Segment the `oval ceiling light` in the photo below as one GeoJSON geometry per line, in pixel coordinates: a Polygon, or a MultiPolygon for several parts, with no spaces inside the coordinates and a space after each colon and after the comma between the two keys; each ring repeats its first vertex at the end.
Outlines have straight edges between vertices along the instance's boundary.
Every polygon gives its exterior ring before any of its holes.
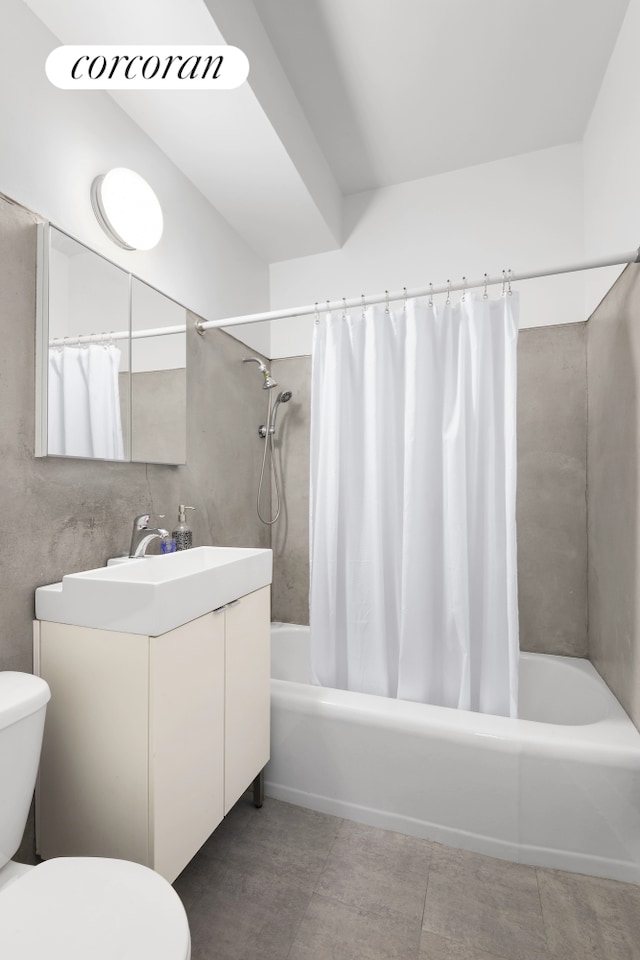
{"type": "Polygon", "coordinates": [[[91,189],[91,201],[96,218],[109,238],[120,247],[129,250],[149,250],[157,244],[161,237],[163,229],[163,216],[160,204],[153,190],[140,175],[129,169],[120,167],[111,169],[107,174],[95,177],[91,189]]]}

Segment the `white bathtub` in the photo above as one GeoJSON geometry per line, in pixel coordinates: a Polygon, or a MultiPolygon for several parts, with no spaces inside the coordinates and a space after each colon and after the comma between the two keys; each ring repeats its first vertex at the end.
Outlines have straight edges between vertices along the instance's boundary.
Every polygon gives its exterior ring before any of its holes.
{"type": "Polygon", "coordinates": [[[520,690],[521,718],[517,720],[319,687],[310,685],[309,628],[285,624],[272,625],[272,758],[266,769],[265,786],[268,795],[323,812],[515,861],[640,883],[640,735],[589,661],[531,654],[521,654],[520,690]]]}

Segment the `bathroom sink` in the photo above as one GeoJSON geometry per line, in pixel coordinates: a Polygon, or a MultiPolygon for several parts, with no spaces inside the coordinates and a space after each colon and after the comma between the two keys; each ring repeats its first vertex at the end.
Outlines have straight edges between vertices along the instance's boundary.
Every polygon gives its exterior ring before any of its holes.
{"type": "Polygon", "coordinates": [[[272,575],[272,550],[263,549],[204,546],[174,553],[138,559],[65,576],[62,582],[36,589],[36,619],[129,633],[157,636],[271,583],[272,575]]]}

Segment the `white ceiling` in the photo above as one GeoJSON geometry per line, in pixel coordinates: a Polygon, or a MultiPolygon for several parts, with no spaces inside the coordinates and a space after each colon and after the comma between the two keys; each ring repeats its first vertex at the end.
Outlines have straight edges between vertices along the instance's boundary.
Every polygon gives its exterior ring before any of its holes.
{"type": "Polygon", "coordinates": [[[581,139],[628,5],[626,0],[395,0],[254,0],[255,6],[343,192],[351,193],[398,183],[581,139]]]}
{"type": "Polygon", "coordinates": [[[23,0],[61,42],[232,43],[247,52],[251,67],[248,82],[235,92],[120,92],[112,96],[260,255],[269,263],[339,246],[342,195],[414,179],[581,139],[629,0],[278,0],[47,0],[23,0]]]}

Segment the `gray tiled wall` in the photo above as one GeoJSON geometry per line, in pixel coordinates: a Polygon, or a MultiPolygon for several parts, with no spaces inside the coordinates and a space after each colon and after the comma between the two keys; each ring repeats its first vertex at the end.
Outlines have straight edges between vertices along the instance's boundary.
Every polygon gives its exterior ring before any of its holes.
{"type": "Polygon", "coordinates": [[[240,361],[247,347],[221,331],[211,331],[202,339],[188,322],[188,383],[187,466],[177,467],[34,457],[34,393],[36,230],[34,218],[23,209],[0,199],[0,329],[3,335],[0,356],[0,483],[1,507],[0,592],[3,622],[0,628],[0,669],[32,670],[32,623],[35,587],[59,580],[64,574],[101,565],[110,557],[127,551],[133,516],[147,510],[166,514],[165,525],[172,529],[179,501],[197,506],[197,512],[191,515],[195,544],[269,546],[269,531],[258,522],[253,506],[261,450],[252,440],[263,415],[263,393],[240,361]]]}
{"type": "Polygon", "coordinates": [[[589,431],[588,500],[590,658],[636,724],[640,729],[640,526],[638,513],[640,437],[640,267],[632,263],[624,272],[587,323],[589,431]]]}
{"type": "Polygon", "coordinates": [[[521,649],[536,652],[585,657],[588,651],[587,618],[586,463],[587,452],[585,323],[526,329],[520,332],[518,350],[518,479],[517,492],[518,582],[521,649]]]}
{"type": "MultiPolygon", "coordinates": [[[[518,388],[518,540],[520,631],[522,649],[584,657],[587,651],[586,454],[586,368],[584,323],[521,330],[518,352],[519,373],[518,388]]],[[[274,562],[273,607],[274,619],[308,624],[309,565],[308,561],[310,357],[272,361],[273,372],[283,389],[293,389],[294,397],[282,420],[284,426],[277,441],[284,481],[284,517],[273,529],[274,562]]]]}
{"type": "Polygon", "coordinates": [[[272,619],[294,623],[309,624],[309,459],[311,364],[311,357],[303,357],[272,361],[271,369],[281,389],[293,391],[292,400],[279,413],[279,427],[276,442],[277,461],[283,481],[282,511],[281,518],[272,528],[272,548],[274,552],[274,576],[272,590],[272,619]]]}

